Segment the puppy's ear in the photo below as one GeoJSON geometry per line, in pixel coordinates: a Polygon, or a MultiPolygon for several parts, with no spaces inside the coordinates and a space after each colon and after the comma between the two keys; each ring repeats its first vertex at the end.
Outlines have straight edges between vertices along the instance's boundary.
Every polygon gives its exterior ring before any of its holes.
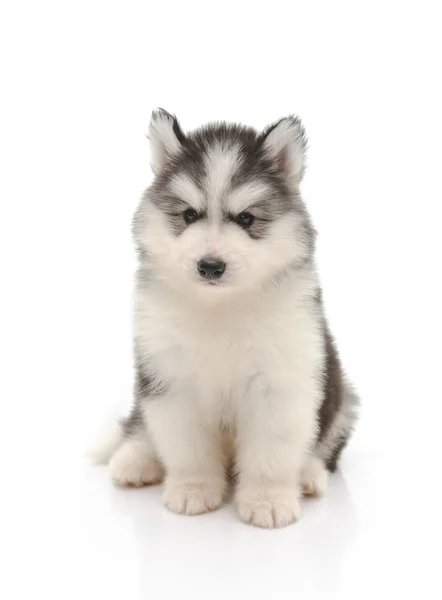
{"type": "Polygon", "coordinates": [[[176,117],[170,114],[163,109],[160,108],[153,111],[151,118],[148,137],[150,141],[151,151],[151,166],[154,173],[156,174],[160,172],[166,164],[169,159],[180,150],[181,145],[185,138],[180,126],[176,117]]]}
{"type": "Polygon", "coordinates": [[[304,128],[299,118],[290,115],[267,127],[262,134],[263,144],[266,153],[274,162],[278,170],[284,173],[294,184],[298,184],[301,180],[304,172],[306,155],[307,141],[304,128]]]}

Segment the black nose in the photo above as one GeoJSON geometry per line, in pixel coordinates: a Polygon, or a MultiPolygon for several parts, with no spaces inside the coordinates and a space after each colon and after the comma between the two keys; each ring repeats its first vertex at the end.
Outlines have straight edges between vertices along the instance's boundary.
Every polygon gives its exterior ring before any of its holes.
{"type": "Polygon", "coordinates": [[[220,260],[211,258],[207,258],[199,261],[198,264],[198,270],[201,277],[208,279],[219,279],[223,274],[226,268],[226,264],[220,260]]]}

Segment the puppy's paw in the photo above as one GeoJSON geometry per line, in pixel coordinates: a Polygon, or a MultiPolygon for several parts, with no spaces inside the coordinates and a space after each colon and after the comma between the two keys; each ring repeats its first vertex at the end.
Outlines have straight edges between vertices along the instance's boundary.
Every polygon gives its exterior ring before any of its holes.
{"type": "Polygon", "coordinates": [[[173,512],[181,514],[192,515],[200,514],[215,510],[220,506],[222,502],[225,484],[223,479],[206,479],[196,480],[177,477],[169,477],[166,481],[164,495],[164,502],[166,507],[173,512]]]}
{"type": "Polygon", "coordinates": [[[309,456],[302,473],[302,487],[304,495],[317,496],[321,496],[326,492],[328,484],[328,473],[322,460],[315,456],[309,456]]]}
{"type": "Polygon", "coordinates": [[[236,498],[236,502],[240,519],[249,524],[264,528],[277,528],[286,526],[292,523],[298,519],[300,515],[300,508],[299,493],[296,488],[277,488],[257,486],[239,489],[236,498]]]}
{"type": "Polygon", "coordinates": [[[149,444],[145,441],[141,439],[132,439],[128,438],[116,452],[109,463],[109,468],[111,477],[114,483],[119,486],[141,487],[145,485],[150,485],[160,483],[164,476],[164,471],[163,467],[154,454],[149,444]]]}

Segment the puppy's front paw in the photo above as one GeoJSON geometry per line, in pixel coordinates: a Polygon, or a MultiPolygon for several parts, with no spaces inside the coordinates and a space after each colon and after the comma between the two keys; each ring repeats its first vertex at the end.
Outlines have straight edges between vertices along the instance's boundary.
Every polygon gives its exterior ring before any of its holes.
{"type": "Polygon", "coordinates": [[[195,515],[205,513],[214,510],[220,506],[222,502],[225,483],[223,479],[210,479],[192,480],[176,477],[171,477],[166,480],[164,495],[164,502],[166,507],[173,512],[188,515],[195,515]]]}
{"type": "Polygon", "coordinates": [[[300,515],[300,505],[298,489],[292,488],[252,487],[242,489],[239,489],[236,498],[236,502],[240,518],[245,522],[259,527],[266,528],[284,527],[292,523],[298,519],[300,515]]]}
{"type": "Polygon", "coordinates": [[[140,487],[160,483],[164,475],[164,470],[162,465],[156,458],[150,449],[143,441],[127,439],[123,444],[116,452],[109,463],[109,469],[111,477],[115,485],[121,486],[140,487]]]}

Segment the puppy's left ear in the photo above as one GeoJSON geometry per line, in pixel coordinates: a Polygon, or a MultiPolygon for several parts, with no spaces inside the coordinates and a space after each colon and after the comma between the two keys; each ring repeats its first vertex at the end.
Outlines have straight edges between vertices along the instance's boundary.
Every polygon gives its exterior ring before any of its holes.
{"type": "Polygon", "coordinates": [[[183,132],[176,117],[163,109],[160,108],[153,111],[151,118],[148,137],[150,141],[151,151],[151,167],[155,174],[159,173],[167,163],[169,159],[175,155],[180,149],[185,137],[183,132]]]}
{"type": "Polygon", "coordinates": [[[278,170],[282,172],[296,185],[301,181],[305,168],[307,141],[304,128],[299,117],[289,116],[266,128],[262,134],[263,142],[263,146],[267,155],[274,161],[278,170]]]}

